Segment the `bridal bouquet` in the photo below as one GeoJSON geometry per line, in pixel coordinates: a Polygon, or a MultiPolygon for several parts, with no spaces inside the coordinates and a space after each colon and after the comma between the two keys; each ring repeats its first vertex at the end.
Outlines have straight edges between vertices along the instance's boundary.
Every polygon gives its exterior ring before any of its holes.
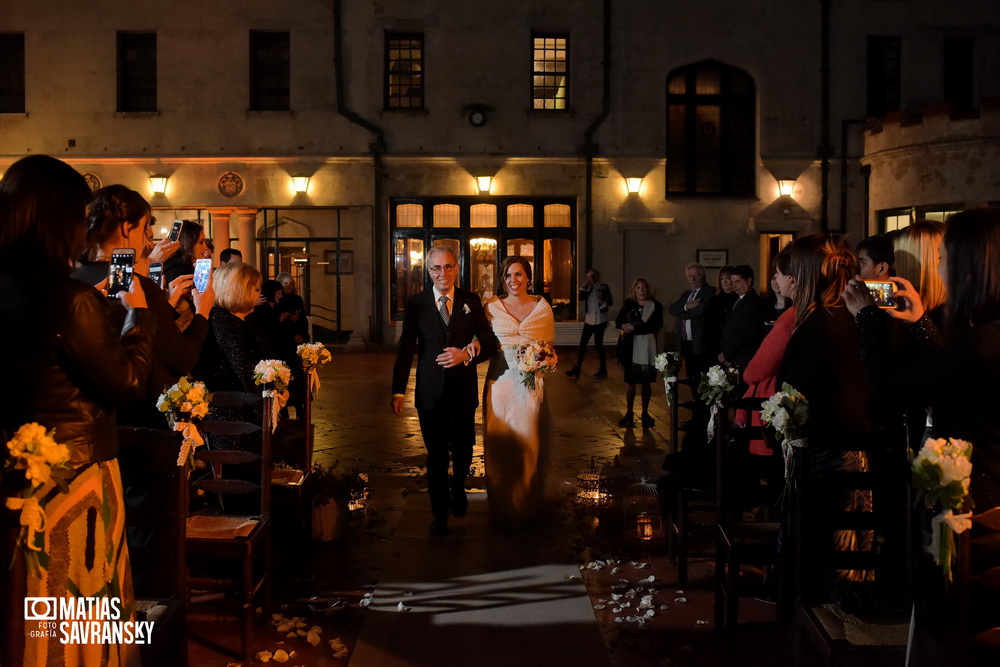
{"type": "Polygon", "coordinates": [[[539,340],[532,340],[519,346],[517,354],[517,368],[522,374],[522,384],[526,387],[533,390],[536,385],[536,378],[546,373],[555,372],[558,359],[554,349],[550,342],[539,340]]]}
{"type": "Polygon", "coordinates": [[[194,422],[207,415],[211,400],[211,395],[202,381],[191,382],[183,376],[175,385],[164,389],[157,402],[157,407],[160,412],[164,413],[170,427],[182,434],[183,441],[177,461],[178,467],[192,462],[194,449],[203,445],[204,441],[194,422]]]}
{"type": "Polygon", "coordinates": [[[787,383],[783,383],[781,391],[768,398],[762,405],[761,420],[773,428],[777,442],[781,442],[785,468],[785,487],[780,497],[785,498],[795,487],[795,468],[794,449],[808,445],[803,433],[803,426],[808,422],[808,400],[798,391],[787,383]]]}
{"type": "Polygon", "coordinates": [[[667,405],[670,406],[672,402],[672,398],[671,387],[676,384],[680,366],[680,352],[672,351],[658,354],[654,359],[654,366],[663,380],[665,388],[667,405]]]}
{"type": "Polygon", "coordinates": [[[47,568],[48,556],[45,552],[45,497],[37,491],[54,481],[64,493],[68,489],[67,481],[75,471],[69,463],[71,453],[66,445],[58,444],[54,439],[54,431],[46,431],[43,426],[33,422],[21,426],[7,444],[10,456],[5,466],[8,470],[23,470],[27,484],[19,496],[6,498],[5,505],[9,510],[20,510],[19,521],[21,528],[17,544],[24,548],[26,564],[35,576],[40,576],[40,569],[47,568]]]}
{"type": "Polygon", "coordinates": [[[272,399],[272,411],[271,415],[272,433],[277,427],[279,411],[284,408],[288,398],[287,388],[292,378],[291,373],[287,365],[280,360],[266,359],[259,362],[254,369],[254,383],[263,387],[262,396],[272,399]]]}
{"type": "Polygon", "coordinates": [[[735,367],[724,368],[720,365],[714,365],[707,372],[702,373],[698,389],[699,397],[710,409],[710,418],[707,431],[708,440],[713,440],[715,433],[715,423],[726,395],[736,387],[739,381],[739,372],[735,367]]]}
{"type": "Polygon", "coordinates": [[[971,527],[971,512],[955,514],[962,509],[968,496],[972,466],[971,461],[972,443],[957,439],[928,439],[912,462],[913,482],[927,507],[940,506],[942,511],[932,520],[932,540],[928,550],[933,556],[937,565],[941,566],[947,580],[952,581],[951,564],[955,552],[954,534],[960,534],[971,527]]]}
{"type": "Polygon", "coordinates": [[[298,346],[296,351],[300,358],[303,368],[307,375],[308,388],[311,393],[313,400],[317,398],[320,387],[320,382],[317,369],[321,366],[331,361],[332,357],[330,353],[325,347],[323,343],[303,343],[298,346]]]}

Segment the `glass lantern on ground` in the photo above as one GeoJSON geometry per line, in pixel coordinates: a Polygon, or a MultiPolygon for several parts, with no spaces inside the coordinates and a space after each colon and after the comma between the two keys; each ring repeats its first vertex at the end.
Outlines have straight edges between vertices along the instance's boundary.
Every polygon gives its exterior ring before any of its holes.
{"type": "Polygon", "coordinates": [[[630,541],[634,541],[643,544],[653,544],[661,542],[665,539],[665,535],[657,489],[656,485],[643,478],[640,482],[631,485],[626,489],[622,503],[624,516],[624,537],[630,541]]]}
{"type": "Polygon", "coordinates": [[[582,507],[587,508],[599,509],[607,506],[609,498],[606,486],[606,479],[601,471],[597,469],[595,459],[592,455],[589,468],[577,472],[576,495],[576,503],[582,507]]]}
{"type": "Polygon", "coordinates": [[[605,485],[609,496],[608,503],[616,507],[621,506],[624,499],[626,490],[636,482],[636,476],[634,470],[630,467],[621,465],[619,456],[615,455],[612,463],[603,465],[602,473],[606,479],[605,485]]]}

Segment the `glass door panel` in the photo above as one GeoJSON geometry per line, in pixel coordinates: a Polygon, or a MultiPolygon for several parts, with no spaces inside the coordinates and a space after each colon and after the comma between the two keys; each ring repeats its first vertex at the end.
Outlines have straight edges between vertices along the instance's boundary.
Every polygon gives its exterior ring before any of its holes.
{"type": "Polygon", "coordinates": [[[411,296],[424,290],[424,240],[416,238],[396,238],[394,250],[395,290],[396,298],[393,310],[402,313],[405,309],[406,300],[411,296]]]}
{"type": "Polygon", "coordinates": [[[470,289],[480,295],[483,302],[495,296],[496,288],[497,260],[498,243],[496,239],[483,237],[469,239],[470,277],[470,289]]]}
{"type": "Polygon", "coordinates": [[[543,288],[542,293],[548,298],[553,309],[556,321],[564,321],[574,318],[575,303],[572,292],[572,277],[573,267],[570,239],[552,238],[544,241],[543,263],[544,269],[542,282],[543,288]]]}

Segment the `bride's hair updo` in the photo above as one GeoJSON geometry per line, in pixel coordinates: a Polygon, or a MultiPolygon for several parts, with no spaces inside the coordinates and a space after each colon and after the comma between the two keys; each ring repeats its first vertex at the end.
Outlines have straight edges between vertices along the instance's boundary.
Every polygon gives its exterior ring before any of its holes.
{"type": "Polygon", "coordinates": [[[501,264],[499,285],[497,290],[497,295],[502,297],[507,295],[505,283],[505,277],[509,268],[514,264],[519,264],[522,266],[530,287],[532,280],[532,271],[531,266],[528,260],[521,256],[512,255],[505,258],[501,264]]]}

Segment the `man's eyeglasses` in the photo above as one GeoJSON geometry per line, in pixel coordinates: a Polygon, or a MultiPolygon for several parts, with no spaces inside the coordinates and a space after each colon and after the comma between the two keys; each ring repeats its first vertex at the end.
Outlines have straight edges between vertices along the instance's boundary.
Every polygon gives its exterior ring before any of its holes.
{"type": "Polygon", "coordinates": [[[443,266],[432,266],[428,268],[430,272],[435,275],[440,275],[444,271],[450,272],[457,269],[457,265],[447,264],[443,266]]]}

